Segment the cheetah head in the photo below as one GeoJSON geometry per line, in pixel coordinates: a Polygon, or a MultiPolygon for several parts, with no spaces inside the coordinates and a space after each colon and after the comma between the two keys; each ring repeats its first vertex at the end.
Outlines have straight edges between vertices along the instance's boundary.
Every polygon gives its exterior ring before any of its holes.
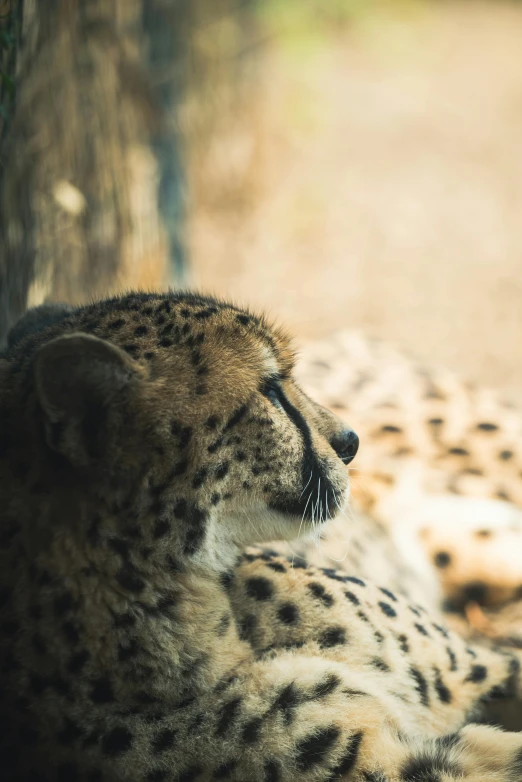
{"type": "Polygon", "coordinates": [[[227,563],[247,544],[277,538],[289,539],[329,519],[342,504],[348,487],[347,463],[356,455],[357,435],[306,396],[293,379],[294,352],[284,331],[269,326],[265,320],[229,304],[192,294],[133,294],[75,309],[49,306],[29,313],[15,326],[0,362],[0,408],[4,458],[0,468],[0,504],[22,520],[34,545],[48,545],[65,534],[74,536],[84,547],[138,547],[144,559],[219,567],[227,563]]]}

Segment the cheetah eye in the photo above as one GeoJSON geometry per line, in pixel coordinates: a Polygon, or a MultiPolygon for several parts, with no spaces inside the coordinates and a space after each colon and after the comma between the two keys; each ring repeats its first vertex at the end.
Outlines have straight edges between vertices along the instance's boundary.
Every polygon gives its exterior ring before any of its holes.
{"type": "Polygon", "coordinates": [[[273,379],[266,382],[264,386],[262,387],[261,392],[277,409],[282,410],[284,409],[282,404],[281,397],[281,390],[277,382],[273,379]]]}

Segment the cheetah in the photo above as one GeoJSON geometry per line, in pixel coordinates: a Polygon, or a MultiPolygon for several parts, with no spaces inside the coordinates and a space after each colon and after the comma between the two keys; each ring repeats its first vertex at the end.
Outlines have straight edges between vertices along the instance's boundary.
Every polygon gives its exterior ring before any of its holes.
{"type": "Polygon", "coordinates": [[[468,644],[404,589],[335,568],[310,565],[295,551],[280,553],[267,543],[316,535],[344,518],[350,464],[357,452],[358,437],[348,425],[310,399],[295,380],[293,344],[283,330],[234,305],[191,293],[130,294],[74,309],[59,307],[30,312],[16,327],[0,360],[0,661],[2,698],[0,752],[1,778],[15,782],[124,782],[206,782],[214,779],[241,782],[515,782],[522,778],[522,734],[475,723],[486,701],[521,696],[519,661],[513,652],[468,644]]]}
{"type": "MultiPolygon", "coordinates": [[[[298,380],[315,399],[351,422],[364,438],[365,446],[358,458],[352,486],[352,504],[382,524],[415,570],[415,578],[429,580],[433,605],[443,600],[447,609],[458,610],[470,601],[486,606],[501,606],[522,596],[522,412],[511,402],[504,401],[498,393],[470,385],[445,369],[430,367],[382,342],[346,330],[306,346],[297,369],[298,380]]],[[[345,564],[361,568],[361,554],[351,551],[345,564]]],[[[343,543],[336,539],[329,548],[336,557],[343,543]]],[[[372,568],[370,551],[365,552],[366,566],[372,568]]]]}

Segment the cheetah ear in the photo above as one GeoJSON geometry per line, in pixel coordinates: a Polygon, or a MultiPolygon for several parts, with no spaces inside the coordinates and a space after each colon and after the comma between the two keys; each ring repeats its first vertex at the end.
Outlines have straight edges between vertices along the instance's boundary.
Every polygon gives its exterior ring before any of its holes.
{"type": "Polygon", "coordinates": [[[85,466],[106,454],[111,432],[116,432],[129,396],[130,386],[136,383],[142,375],[142,369],[122,350],[108,342],[83,333],[77,333],[59,337],[45,344],[37,353],[34,363],[34,375],[36,391],[44,419],[46,441],[50,448],[60,453],[76,466],[85,466]]]}

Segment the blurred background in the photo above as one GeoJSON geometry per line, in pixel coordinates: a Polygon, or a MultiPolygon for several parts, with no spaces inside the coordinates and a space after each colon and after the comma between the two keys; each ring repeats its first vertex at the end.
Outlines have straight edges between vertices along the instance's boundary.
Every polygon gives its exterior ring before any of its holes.
{"type": "Polygon", "coordinates": [[[53,297],[76,301],[127,287],[192,286],[266,310],[304,339],[348,326],[391,341],[427,360],[445,364],[471,380],[492,385],[522,399],[522,2],[465,0],[97,0],[50,0],[45,4],[6,2],[2,24],[2,125],[0,183],[0,303],[18,298],[17,308],[53,297]]]}

